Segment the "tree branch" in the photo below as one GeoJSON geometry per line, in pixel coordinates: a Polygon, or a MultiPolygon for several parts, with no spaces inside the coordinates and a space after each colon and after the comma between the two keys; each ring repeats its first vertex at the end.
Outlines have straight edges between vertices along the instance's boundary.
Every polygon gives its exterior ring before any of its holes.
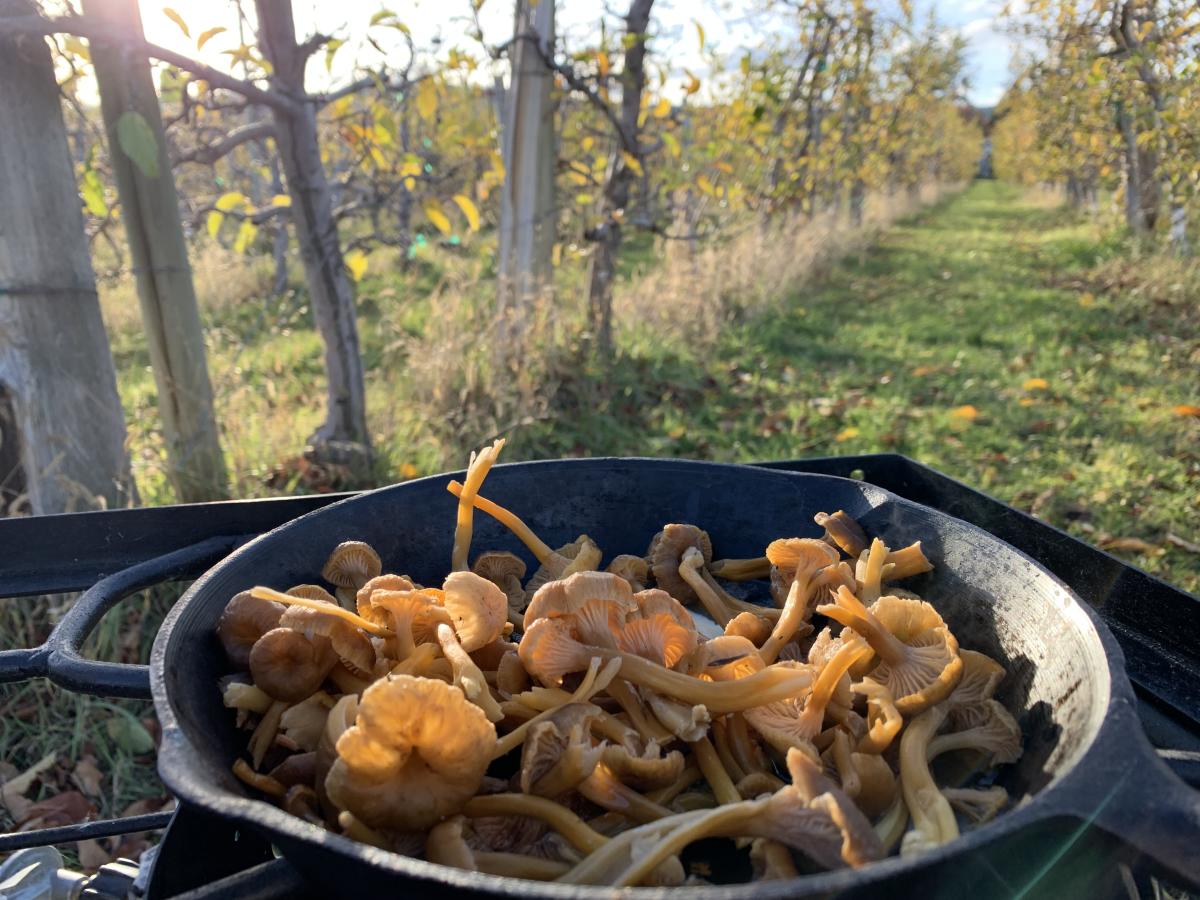
{"type": "Polygon", "coordinates": [[[228,133],[224,139],[214,144],[204,145],[174,157],[173,164],[194,163],[210,165],[227,155],[239,146],[248,142],[275,137],[274,123],[267,120],[241,125],[228,133]]]}
{"type": "Polygon", "coordinates": [[[92,41],[117,45],[169,64],[205,80],[214,87],[232,91],[252,101],[293,114],[299,110],[296,104],[274,91],[265,90],[248,81],[237,78],[163,47],[148,42],[143,38],[97,24],[82,16],[68,16],[56,18],[47,18],[40,16],[0,18],[0,31],[9,34],[19,34],[42,37],[62,33],[69,33],[92,41]]]}

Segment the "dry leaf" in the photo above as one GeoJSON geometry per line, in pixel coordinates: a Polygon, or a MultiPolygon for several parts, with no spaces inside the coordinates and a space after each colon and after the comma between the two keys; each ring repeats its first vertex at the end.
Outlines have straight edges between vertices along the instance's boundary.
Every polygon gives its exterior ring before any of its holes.
{"type": "Polygon", "coordinates": [[[836,442],[842,442],[853,439],[860,434],[860,430],[856,427],[851,426],[844,429],[837,434],[835,438],[836,442]]]}
{"type": "Polygon", "coordinates": [[[1165,536],[1165,540],[1169,543],[1188,552],[1200,554],[1200,544],[1192,542],[1172,533],[1168,532],[1165,536]]]}
{"type": "Polygon", "coordinates": [[[974,421],[979,415],[978,409],[972,405],[968,404],[955,408],[950,414],[952,418],[960,419],[968,421],[974,421]]]}
{"type": "Polygon", "coordinates": [[[1173,411],[1176,415],[1183,416],[1188,416],[1200,418],[1200,406],[1183,404],[1174,406],[1173,411]]]}
{"type": "Polygon", "coordinates": [[[12,778],[5,781],[0,789],[0,800],[15,820],[21,821],[33,803],[24,796],[37,780],[40,774],[53,766],[58,755],[52,752],[48,754],[24,772],[12,778]]]}
{"type": "Polygon", "coordinates": [[[95,808],[85,796],[78,791],[67,791],[30,805],[25,814],[18,821],[21,830],[32,830],[37,828],[58,827],[74,824],[83,821],[95,813],[95,808]]]}
{"type": "Polygon", "coordinates": [[[1102,540],[1100,545],[1103,549],[1122,552],[1144,553],[1154,555],[1159,555],[1164,552],[1161,547],[1136,537],[1115,537],[1102,540]]]}
{"type": "Polygon", "coordinates": [[[1040,390],[1045,390],[1049,388],[1049,382],[1045,379],[1036,377],[1027,379],[1023,384],[1023,388],[1027,391],[1040,390]]]}
{"type": "Polygon", "coordinates": [[[80,866],[86,870],[95,870],[108,863],[112,858],[107,850],[95,839],[88,839],[76,842],[76,847],[80,866]]]}
{"type": "Polygon", "coordinates": [[[96,765],[95,758],[90,754],[84,756],[75,766],[71,774],[71,778],[74,784],[85,794],[92,797],[100,797],[102,790],[103,775],[96,765]]]}

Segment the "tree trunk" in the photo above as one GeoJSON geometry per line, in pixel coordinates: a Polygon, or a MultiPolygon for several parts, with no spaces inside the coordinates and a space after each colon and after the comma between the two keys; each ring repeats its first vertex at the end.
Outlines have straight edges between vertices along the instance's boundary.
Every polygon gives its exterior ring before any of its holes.
{"type": "MultiPolygon", "coordinates": [[[[0,375],[0,495],[2,515],[16,507],[37,514],[123,506],[136,499],[125,448],[125,426],[108,342],[101,316],[53,66],[43,38],[0,38],[0,188],[0,375]]],[[[0,0],[0,17],[28,16],[36,12],[27,0],[0,0]]]]}
{"type": "Polygon", "coordinates": [[[369,449],[363,370],[359,346],[354,295],[345,270],[336,222],[333,215],[332,196],[320,156],[315,104],[301,101],[304,94],[304,71],[308,55],[296,42],[291,0],[256,0],[259,42],[263,54],[273,68],[273,79],[277,89],[301,103],[294,114],[273,107],[277,130],[277,144],[291,200],[291,214],[307,278],[315,322],[323,342],[327,385],[326,420],[308,440],[319,446],[333,441],[357,443],[369,449]]]}
{"type": "Polygon", "coordinates": [[[618,119],[622,133],[618,137],[617,145],[610,160],[600,213],[602,222],[594,231],[595,246],[589,271],[589,316],[591,332],[601,359],[612,360],[612,283],[622,238],[620,217],[629,201],[634,174],[625,161],[625,153],[637,148],[639,139],[638,119],[645,82],[646,37],[653,0],[631,0],[625,28],[626,46],[621,76],[621,103],[618,119]]]}
{"type": "Polygon", "coordinates": [[[857,228],[863,226],[866,193],[865,184],[862,179],[857,178],[852,182],[849,192],[849,217],[852,227],[857,228]]]}
{"type": "Polygon", "coordinates": [[[553,76],[539,49],[521,35],[533,35],[545,53],[553,52],[555,37],[555,0],[518,0],[516,7],[510,85],[504,94],[501,142],[506,173],[501,195],[498,246],[498,317],[505,336],[497,345],[520,351],[531,305],[546,297],[553,286],[552,256],[555,233],[554,170],[555,166],[554,111],[552,100],[553,76]]]}
{"type": "Polygon", "coordinates": [[[1160,192],[1155,173],[1157,162],[1152,148],[1139,146],[1137,139],[1138,132],[1135,115],[1123,106],[1119,115],[1119,122],[1125,146],[1125,207],[1127,223],[1136,236],[1146,236],[1152,232],[1157,220],[1160,197],[1160,192]]]}
{"type": "MultiPolygon", "coordinates": [[[[158,101],[147,60],[119,46],[95,41],[91,49],[112,168],[121,203],[121,217],[126,232],[156,386],[168,464],[168,475],[180,502],[196,502],[227,497],[226,474],[213,407],[213,396],[206,362],[204,338],[179,211],[179,203],[167,153],[158,101]],[[148,160],[136,161],[124,148],[140,116],[148,160]]],[[[82,12],[127,34],[143,34],[136,0],[83,0],[82,12]]]]}

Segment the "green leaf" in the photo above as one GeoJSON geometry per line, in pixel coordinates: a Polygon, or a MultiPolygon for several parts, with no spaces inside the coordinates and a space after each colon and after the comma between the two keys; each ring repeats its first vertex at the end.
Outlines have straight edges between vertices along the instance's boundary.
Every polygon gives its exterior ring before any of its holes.
{"type": "Polygon", "coordinates": [[[344,258],[344,262],[348,270],[353,281],[359,282],[367,271],[368,265],[368,258],[366,253],[360,249],[355,249],[346,254],[344,258]]]}
{"type": "Polygon", "coordinates": [[[145,118],[139,112],[128,110],[118,118],[117,129],[118,142],[122,150],[147,178],[157,178],[159,174],[159,147],[153,130],[145,118]]]}
{"type": "Polygon", "coordinates": [[[162,12],[179,27],[185,36],[190,38],[190,32],[186,23],[180,14],[170,7],[164,7],[162,12]]]}
{"type": "Polygon", "coordinates": [[[222,26],[218,26],[207,30],[200,34],[196,42],[197,49],[202,49],[207,42],[213,37],[228,30],[222,26]]]}
{"type": "Polygon", "coordinates": [[[153,739],[141,722],[127,712],[115,715],[106,722],[106,730],[109,736],[119,748],[133,755],[143,755],[153,752],[155,745],[153,739]]]}
{"type": "Polygon", "coordinates": [[[81,195],[88,212],[97,217],[105,218],[108,214],[108,208],[105,202],[103,186],[98,174],[93,169],[89,169],[84,172],[81,190],[81,195]]]}
{"type": "Polygon", "coordinates": [[[211,210],[207,215],[206,222],[207,232],[211,238],[215,240],[218,236],[222,224],[225,217],[223,213],[217,210],[211,210]]]}

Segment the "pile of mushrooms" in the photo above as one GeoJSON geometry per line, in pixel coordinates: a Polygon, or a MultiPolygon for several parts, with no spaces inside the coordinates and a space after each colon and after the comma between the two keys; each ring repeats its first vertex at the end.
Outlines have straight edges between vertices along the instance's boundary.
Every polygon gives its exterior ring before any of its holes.
{"type": "Polygon", "coordinates": [[[996,815],[1009,800],[994,771],[1021,755],[1021,729],[993,694],[1006,671],[986,655],[961,648],[935,607],[891,583],[932,570],[919,544],[893,550],[841,511],[815,517],[824,537],[776,539],[758,559],[714,560],[710,537],[694,524],[666,524],[643,556],[619,554],[604,568],[602,551],[586,534],[554,550],[514,514],[479,494],[503,444],[501,440],[472,457],[464,483],[447,486],[459,503],[450,573],[439,587],[424,587],[402,574],[384,573],[380,557],[365,543],[338,545],[320,572],[325,586],[259,587],[232,597],[219,622],[218,636],[236,673],[221,680],[223,699],[249,734],[246,755],[232,766],[235,776],[297,817],[381,848],[487,874],[574,884],[664,886],[729,880],[725,861],[694,858],[688,847],[704,838],[703,853],[721,845],[758,879],[776,879],[923,852],[996,815]],[[526,565],[512,553],[489,551],[469,560],[476,509],[506,525],[531,551],[539,566],[525,583],[526,565]],[[759,582],[765,605],[741,599],[759,582]]]}

